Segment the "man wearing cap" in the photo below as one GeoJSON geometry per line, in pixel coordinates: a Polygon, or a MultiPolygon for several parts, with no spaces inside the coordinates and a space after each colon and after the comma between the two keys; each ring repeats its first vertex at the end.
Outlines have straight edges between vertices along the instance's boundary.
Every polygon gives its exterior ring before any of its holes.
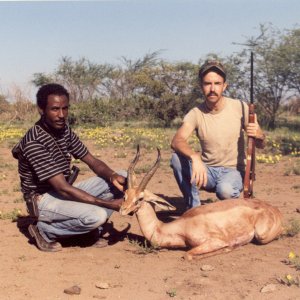
{"type": "Polygon", "coordinates": [[[226,72],[224,67],[218,60],[207,61],[200,67],[199,74],[199,83],[205,99],[205,101],[196,107],[190,110],[183,120],[183,124],[178,130],[172,140],[171,146],[175,152],[172,154],[171,163],[176,180],[187,204],[187,209],[193,207],[200,205],[199,190],[201,188],[211,192],[216,192],[218,199],[238,198],[243,188],[243,178],[245,167],[244,161],[245,157],[244,132],[246,130],[247,135],[256,139],[256,147],[263,148],[265,136],[260,127],[255,116],[255,123],[248,123],[248,105],[240,100],[233,99],[223,96],[223,94],[227,87],[226,78],[226,72]],[[187,141],[195,129],[201,146],[201,153],[195,152],[189,145],[187,141]]]}

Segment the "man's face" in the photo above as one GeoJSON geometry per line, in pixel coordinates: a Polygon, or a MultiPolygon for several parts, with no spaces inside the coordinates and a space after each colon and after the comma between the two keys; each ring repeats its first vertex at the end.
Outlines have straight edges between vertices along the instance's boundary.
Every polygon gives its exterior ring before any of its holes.
{"type": "Polygon", "coordinates": [[[47,101],[47,105],[45,109],[43,111],[44,119],[47,125],[51,128],[56,130],[60,130],[64,128],[66,123],[67,118],[68,116],[69,102],[68,98],[64,95],[49,95],[47,101]]]}
{"type": "Polygon", "coordinates": [[[209,103],[214,104],[218,102],[222,97],[223,92],[224,92],[227,86],[227,85],[224,81],[223,77],[216,73],[212,71],[213,72],[208,72],[203,78],[201,87],[204,95],[206,99],[209,103]]]}

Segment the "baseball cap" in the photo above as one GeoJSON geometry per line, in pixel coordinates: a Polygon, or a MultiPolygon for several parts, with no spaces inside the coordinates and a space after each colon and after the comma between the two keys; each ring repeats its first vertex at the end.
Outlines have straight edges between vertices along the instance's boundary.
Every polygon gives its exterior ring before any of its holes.
{"type": "Polygon", "coordinates": [[[219,74],[226,80],[226,72],[224,66],[217,60],[208,60],[200,67],[199,72],[199,79],[202,79],[205,74],[210,70],[215,71],[219,74]]]}

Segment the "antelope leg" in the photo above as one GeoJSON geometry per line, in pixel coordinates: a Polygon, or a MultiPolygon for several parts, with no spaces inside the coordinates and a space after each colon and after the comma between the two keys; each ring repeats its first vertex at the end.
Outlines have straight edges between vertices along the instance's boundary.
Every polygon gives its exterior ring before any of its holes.
{"type": "Polygon", "coordinates": [[[216,255],[220,253],[227,252],[231,251],[233,248],[227,243],[222,240],[218,240],[214,239],[216,240],[210,240],[205,242],[198,246],[197,246],[186,252],[186,256],[187,260],[192,260],[193,256],[197,255],[201,255],[208,254],[204,256],[206,257],[216,255]]]}

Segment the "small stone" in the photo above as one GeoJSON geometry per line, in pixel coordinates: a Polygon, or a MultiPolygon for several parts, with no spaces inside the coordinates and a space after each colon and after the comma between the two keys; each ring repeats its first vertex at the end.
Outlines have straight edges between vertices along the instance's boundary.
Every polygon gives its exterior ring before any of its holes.
{"type": "Polygon", "coordinates": [[[71,295],[79,295],[81,292],[81,288],[79,286],[75,285],[74,286],[64,289],[64,293],[71,295]]]}
{"type": "Polygon", "coordinates": [[[268,284],[264,286],[260,291],[262,293],[274,292],[276,289],[276,285],[274,284],[268,284]]]}
{"type": "Polygon", "coordinates": [[[215,269],[216,268],[210,265],[203,265],[201,268],[202,271],[211,271],[215,269]]]}
{"type": "Polygon", "coordinates": [[[105,282],[99,282],[95,284],[96,287],[100,289],[107,289],[111,286],[107,283],[105,282]]]}

